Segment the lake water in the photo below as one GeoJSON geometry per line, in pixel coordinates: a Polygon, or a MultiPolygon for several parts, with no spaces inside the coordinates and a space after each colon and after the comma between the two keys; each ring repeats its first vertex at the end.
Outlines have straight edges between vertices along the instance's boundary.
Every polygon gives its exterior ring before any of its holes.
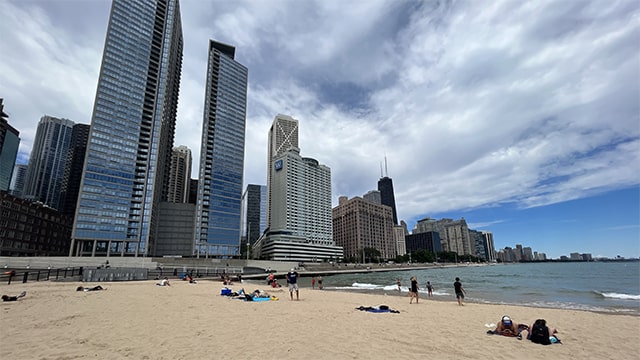
{"type": "Polygon", "coordinates": [[[426,282],[430,281],[434,288],[434,297],[438,300],[456,301],[453,289],[454,278],[459,277],[466,291],[465,302],[505,304],[596,311],[640,315],[640,262],[582,262],[507,264],[501,264],[482,266],[436,267],[431,269],[332,275],[324,277],[325,289],[363,291],[398,295],[396,280],[400,277],[402,285],[401,295],[407,295],[410,277],[415,275],[419,283],[421,297],[426,297],[426,282]]]}

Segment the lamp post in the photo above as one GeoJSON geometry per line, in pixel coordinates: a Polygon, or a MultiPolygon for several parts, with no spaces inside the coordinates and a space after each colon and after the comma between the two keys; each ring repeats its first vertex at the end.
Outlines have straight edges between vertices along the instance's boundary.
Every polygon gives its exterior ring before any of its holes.
{"type": "Polygon", "coordinates": [[[249,260],[250,244],[251,226],[251,222],[248,223],[247,241],[247,255],[246,253],[247,260],[249,260]]]}

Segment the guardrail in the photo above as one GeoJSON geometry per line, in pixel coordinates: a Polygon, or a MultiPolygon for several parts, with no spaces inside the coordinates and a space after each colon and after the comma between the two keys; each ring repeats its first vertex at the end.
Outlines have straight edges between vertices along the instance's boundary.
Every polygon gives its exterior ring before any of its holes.
{"type": "Polygon", "coordinates": [[[73,277],[77,277],[82,275],[84,269],[83,267],[73,268],[65,268],[33,269],[7,270],[0,275],[0,282],[4,282],[6,281],[9,286],[13,282],[18,281],[22,283],[26,283],[29,281],[44,281],[65,279],[73,277]]]}

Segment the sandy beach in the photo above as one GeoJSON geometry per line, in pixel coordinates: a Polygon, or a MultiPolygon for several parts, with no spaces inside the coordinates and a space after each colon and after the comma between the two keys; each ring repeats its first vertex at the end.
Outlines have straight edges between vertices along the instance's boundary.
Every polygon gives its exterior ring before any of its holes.
{"type": "Polygon", "coordinates": [[[467,303],[461,307],[454,301],[437,301],[421,298],[419,304],[409,304],[409,297],[300,289],[300,301],[290,301],[287,288],[272,291],[260,282],[247,282],[231,286],[232,290],[261,288],[279,297],[279,301],[247,302],[220,296],[220,282],[202,281],[194,285],[173,279],[170,287],[155,286],[156,281],[103,283],[55,282],[0,284],[0,294],[15,295],[26,289],[28,295],[17,302],[1,302],[0,359],[341,359],[415,359],[425,357],[438,359],[637,359],[640,352],[640,317],[577,311],[467,303]],[[562,345],[541,346],[526,340],[486,334],[486,324],[495,324],[506,313],[516,321],[531,324],[536,318],[545,318],[550,325],[558,328],[562,345]],[[374,306],[383,304],[401,313],[374,313],[356,310],[360,306],[374,306]],[[77,292],[76,287],[102,285],[107,291],[77,292]]]}

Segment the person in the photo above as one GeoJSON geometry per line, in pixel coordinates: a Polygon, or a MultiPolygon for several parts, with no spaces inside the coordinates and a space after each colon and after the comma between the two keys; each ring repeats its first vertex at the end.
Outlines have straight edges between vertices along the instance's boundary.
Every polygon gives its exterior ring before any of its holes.
{"type": "Polygon", "coordinates": [[[397,289],[400,293],[401,291],[401,282],[400,278],[398,278],[396,283],[397,285],[397,289]]]}
{"type": "Polygon", "coordinates": [[[196,284],[198,283],[194,280],[193,279],[191,275],[189,274],[187,274],[186,279],[188,282],[188,283],[192,284],[196,284]]]}
{"type": "Polygon", "coordinates": [[[556,343],[560,343],[560,341],[556,334],[558,331],[554,328],[549,328],[546,324],[546,320],[542,319],[537,319],[529,328],[527,338],[532,342],[544,345],[548,345],[556,343]]]}
{"type": "Polygon", "coordinates": [[[273,273],[269,273],[267,280],[267,284],[270,285],[273,281],[275,277],[273,273]]]}
{"type": "Polygon", "coordinates": [[[278,284],[277,279],[274,278],[274,279],[271,283],[272,288],[277,288],[282,287],[280,286],[282,285],[278,284]]]}
{"type": "Polygon", "coordinates": [[[95,291],[106,290],[106,289],[99,285],[98,285],[94,287],[83,287],[81,286],[76,288],[76,291],[84,291],[86,292],[91,291],[95,291]]]}
{"type": "Polygon", "coordinates": [[[169,281],[167,277],[165,277],[160,283],[156,283],[157,286],[171,286],[169,281]]]}
{"type": "Polygon", "coordinates": [[[298,274],[293,267],[289,271],[286,276],[290,293],[290,297],[292,301],[293,299],[293,293],[295,290],[296,296],[296,300],[299,300],[299,288],[297,282],[298,274]]]}
{"type": "Polygon", "coordinates": [[[513,321],[508,315],[504,315],[498,323],[496,329],[491,333],[506,336],[517,336],[519,340],[522,338],[520,333],[518,324],[513,321]]]}
{"type": "Polygon", "coordinates": [[[454,284],[454,288],[456,296],[459,306],[463,306],[463,302],[465,295],[465,291],[460,281],[459,277],[456,277],[455,280],[454,284]]]}
{"type": "Polygon", "coordinates": [[[313,291],[314,289],[315,291],[315,286],[316,280],[315,276],[312,276],[311,281],[313,291]]]}
{"type": "Polygon", "coordinates": [[[20,295],[14,296],[2,295],[2,297],[1,297],[4,302],[16,301],[21,298],[26,296],[26,291],[24,291],[19,294],[20,295]]]}
{"type": "Polygon", "coordinates": [[[411,299],[410,300],[410,304],[412,303],[414,298],[416,299],[416,304],[418,304],[419,297],[418,294],[418,284],[417,279],[414,275],[410,278],[411,286],[409,294],[411,299]]]}
{"type": "Polygon", "coordinates": [[[431,283],[429,282],[431,281],[427,281],[427,285],[426,286],[428,293],[428,297],[432,297],[433,295],[433,287],[431,283]]]}
{"type": "Polygon", "coordinates": [[[321,275],[319,275],[317,279],[318,285],[318,287],[321,291],[323,288],[323,279],[321,275]]]}

